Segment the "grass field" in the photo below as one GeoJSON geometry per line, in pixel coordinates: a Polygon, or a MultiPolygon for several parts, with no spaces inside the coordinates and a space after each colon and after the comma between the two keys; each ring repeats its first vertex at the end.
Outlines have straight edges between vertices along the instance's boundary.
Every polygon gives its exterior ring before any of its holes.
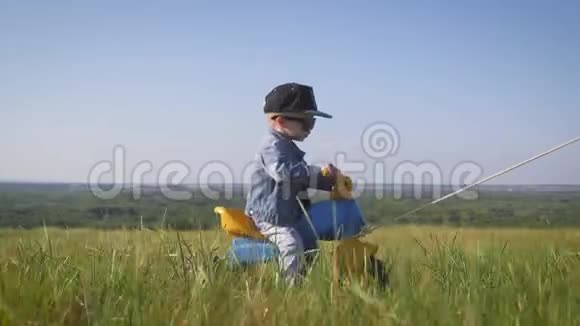
{"type": "Polygon", "coordinates": [[[305,284],[298,288],[287,288],[277,280],[274,263],[255,269],[231,270],[212,262],[212,257],[226,251],[228,237],[218,231],[179,232],[173,231],[110,231],[46,229],[0,231],[0,320],[2,325],[134,325],[149,324],[172,325],[266,325],[273,324],[296,325],[426,325],[547,325],[580,325],[580,230],[469,229],[399,226],[379,230],[368,236],[368,240],[380,245],[378,257],[392,264],[391,287],[386,293],[353,282],[332,292],[329,244],[323,243],[323,251],[305,284]]]}

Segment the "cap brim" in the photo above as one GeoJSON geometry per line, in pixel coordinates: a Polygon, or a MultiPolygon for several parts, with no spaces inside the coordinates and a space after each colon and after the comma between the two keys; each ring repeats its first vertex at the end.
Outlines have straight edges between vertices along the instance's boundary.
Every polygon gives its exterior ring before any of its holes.
{"type": "Polygon", "coordinates": [[[315,110],[308,110],[303,112],[306,113],[304,114],[310,115],[322,117],[327,118],[332,118],[332,115],[329,114],[321,111],[315,110]]]}

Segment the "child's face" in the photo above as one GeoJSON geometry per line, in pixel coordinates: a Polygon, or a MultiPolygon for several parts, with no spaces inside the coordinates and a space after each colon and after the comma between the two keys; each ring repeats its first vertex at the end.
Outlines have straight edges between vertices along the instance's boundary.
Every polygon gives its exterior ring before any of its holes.
{"type": "Polygon", "coordinates": [[[308,137],[314,125],[314,118],[310,117],[299,118],[277,117],[275,120],[275,122],[281,131],[292,139],[298,141],[302,141],[308,137]]]}

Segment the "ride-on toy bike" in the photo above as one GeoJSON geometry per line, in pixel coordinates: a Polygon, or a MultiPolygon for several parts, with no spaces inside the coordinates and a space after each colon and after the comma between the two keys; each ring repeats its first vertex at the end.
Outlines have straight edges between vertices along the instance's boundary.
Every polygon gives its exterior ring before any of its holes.
{"type": "MultiPolygon", "coordinates": [[[[312,203],[307,210],[302,206],[304,214],[302,221],[297,227],[304,241],[335,241],[339,243],[333,250],[333,284],[338,285],[340,279],[356,277],[363,278],[370,276],[376,280],[380,287],[385,288],[388,284],[388,276],[384,263],[375,257],[378,247],[359,238],[366,224],[358,205],[352,197],[352,181],[349,177],[339,173],[336,183],[331,191],[329,200],[324,200],[312,203]]],[[[231,245],[224,258],[231,264],[248,265],[262,263],[275,259],[278,255],[277,249],[273,244],[266,240],[256,227],[250,217],[246,216],[242,209],[217,206],[214,211],[220,220],[220,225],[223,230],[233,237],[231,245]]],[[[323,173],[328,173],[327,169],[323,169],[323,173]]]]}

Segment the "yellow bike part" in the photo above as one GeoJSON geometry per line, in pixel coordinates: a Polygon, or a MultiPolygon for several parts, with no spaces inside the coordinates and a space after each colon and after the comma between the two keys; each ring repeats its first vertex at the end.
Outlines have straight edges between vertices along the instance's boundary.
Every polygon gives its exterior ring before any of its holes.
{"type": "MultiPolygon", "coordinates": [[[[330,193],[330,198],[334,200],[345,199],[352,199],[352,181],[350,177],[346,176],[339,171],[334,185],[330,193]]],[[[328,167],[324,166],[321,172],[323,176],[328,176],[330,172],[329,171],[328,167]]]]}
{"type": "Polygon", "coordinates": [[[213,209],[220,219],[220,225],[223,230],[230,235],[242,237],[247,237],[259,240],[266,239],[259,231],[250,217],[246,215],[242,209],[234,208],[229,208],[218,206],[213,209]]]}
{"type": "Polygon", "coordinates": [[[366,242],[356,238],[350,239],[340,241],[334,252],[335,267],[339,270],[341,274],[345,273],[349,275],[363,275],[366,270],[366,264],[368,264],[370,257],[375,255],[378,249],[377,245],[366,242]]]}

